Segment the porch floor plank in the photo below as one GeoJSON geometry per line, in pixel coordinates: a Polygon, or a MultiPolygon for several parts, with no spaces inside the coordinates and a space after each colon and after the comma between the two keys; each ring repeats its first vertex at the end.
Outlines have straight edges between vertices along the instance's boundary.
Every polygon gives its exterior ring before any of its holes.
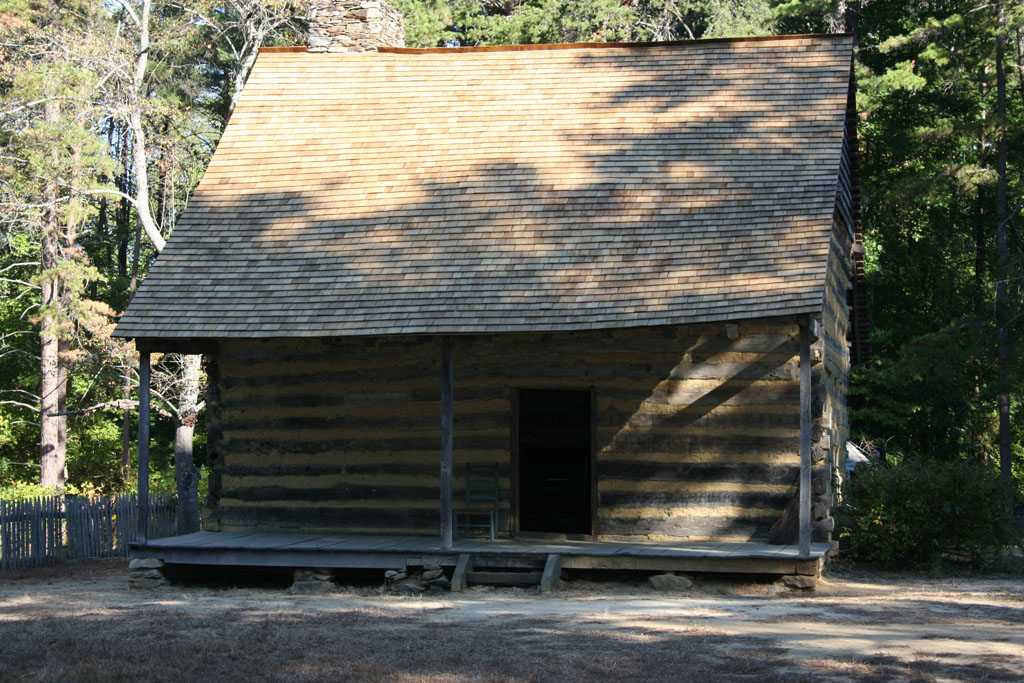
{"type": "Polygon", "coordinates": [[[561,555],[569,568],[588,568],[705,571],[772,573],[816,573],[831,547],[829,543],[812,543],[810,558],[800,558],[797,545],[780,546],[757,542],[654,542],[554,541],[517,539],[475,540],[456,540],[451,551],[441,551],[439,539],[433,536],[391,535],[323,534],[292,532],[204,532],[158,539],[142,544],[131,544],[130,557],[162,559],[170,563],[222,565],[239,564],[252,566],[369,567],[401,567],[408,559],[416,562],[427,556],[434,562],[454,565],[460,553],[504,558],[508,566],[527,562],[527,556],[561,555]]]}

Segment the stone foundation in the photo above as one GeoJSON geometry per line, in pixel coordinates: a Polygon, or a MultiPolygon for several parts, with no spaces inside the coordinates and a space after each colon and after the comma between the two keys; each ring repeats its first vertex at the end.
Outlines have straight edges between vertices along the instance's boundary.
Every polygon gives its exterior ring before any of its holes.
{"type": "Polygon", "coordinates": [[[295,568],[293,578],[293,584],[288,591],[292,593],[307,594],[318,594],[330,592],[335,586],[333,572],[330,568],[295,568]]]}
{"type": "Polygon", "coordinates": [[[163,572],[164,562],[158,559],[131,559],[129,565],[129,586],[133,588],[156,588],[170,584],[163,572]]]}

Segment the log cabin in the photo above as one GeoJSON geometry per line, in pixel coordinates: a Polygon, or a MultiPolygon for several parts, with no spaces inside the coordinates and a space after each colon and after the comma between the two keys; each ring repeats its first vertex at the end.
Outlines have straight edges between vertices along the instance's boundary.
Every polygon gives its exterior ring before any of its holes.
{"type": "MultiPolygon", "coordinates": [[[[402,17],[380,0],[314,0],[307,48],[263,48],[208,169],[180,222],[116,329],[140,349],[145,410],[151,352],[204,353],[208,377],[209,494],[202,533],[146,543],[144,520],[132,556],[184,563],[403,567],[427,557],[448,567],[462,557],[558,555],[561,566],[726,571],[816,575],[831,545],[833,500],[846,462],[848,370],[868,354],[859,225],[851,35],[810,35],[637,44],[593,44],[404,49],[402,17]],[[469,465],[492,467],[497,479],[495,539],[460,539],[452,514],[462,506],[469,465]]],[[[140,490],[147,485],[148,419],[140,426],[140,490]]]]}

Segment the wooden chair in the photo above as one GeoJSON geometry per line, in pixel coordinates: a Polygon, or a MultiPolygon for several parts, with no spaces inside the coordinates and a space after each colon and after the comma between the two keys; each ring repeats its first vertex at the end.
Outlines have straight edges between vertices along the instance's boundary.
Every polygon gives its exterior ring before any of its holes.
{"type": "Polygon", "coordinates": [[[498,492],[499,480],[499,466],[495,465],[466,465],[466,495],[464,508],[453,510],[454,524],[454,533],[456,537],[482,536],[487,531],[491,540],[496,538],[498,522],[499,496],[498,492]],[[487,504],[486,508],[481,504],[487,504]]]}

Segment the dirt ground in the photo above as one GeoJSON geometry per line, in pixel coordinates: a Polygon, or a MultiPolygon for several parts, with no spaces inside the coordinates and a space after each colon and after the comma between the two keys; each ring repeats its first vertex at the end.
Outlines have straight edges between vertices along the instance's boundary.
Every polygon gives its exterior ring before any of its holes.
{"type": "Polygon", "coordinates": [[[497,681],[514,680],[724,680],[729,681],[1024,680],[1024,580],[1017,578],[930,578],[850,572],[824,580],[815,593],[772,594],[770,583],[699,576],[696,587],[684,593],[658,593],[636,578],[616,577],[616,581],[570,580],[552,597],[533,590],[479,587],[462,594],[395,596],[372,586],[340,588],[330,595],[293,595],[272,582],[240,587],[181,584],[148,590],[128,589],[126,562],[108,559],[0,574],[0,680],[249,680],[497,681]]]}

